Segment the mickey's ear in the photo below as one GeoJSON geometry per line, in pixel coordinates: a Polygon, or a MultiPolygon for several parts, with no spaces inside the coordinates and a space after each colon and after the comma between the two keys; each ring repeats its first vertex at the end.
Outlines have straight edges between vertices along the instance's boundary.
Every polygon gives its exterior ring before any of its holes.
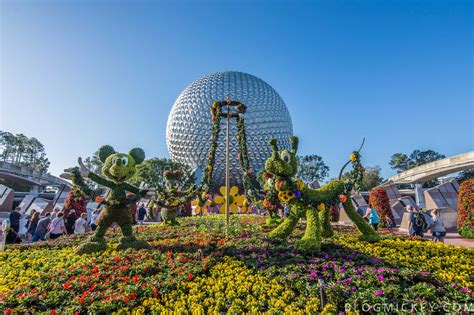
{"type": "Polygon", "coordinates": [[[298,147],[298,141],[299,143],[298,137],[294,136],[291,136],[290,138],[290,142],[292,146],[292,153],[295,154],[297,153],[298,147]]]}
{"type": "Polygon", "coordinates": [[[103,146],[99,148],[98,152],[99,160],[103,163],[105,163],[106,159],[111,155],[116,153],[112,146],[108,145],[103,145],[103,146]]]}
{"type": "Polygon", "coordinates": [[[144,149],[138,148],[134,148],[129,151],[129,155],[131,155],[136,163],[137,164],[141,164],[145,159],[145,154],[143,150],[144,149]]]}

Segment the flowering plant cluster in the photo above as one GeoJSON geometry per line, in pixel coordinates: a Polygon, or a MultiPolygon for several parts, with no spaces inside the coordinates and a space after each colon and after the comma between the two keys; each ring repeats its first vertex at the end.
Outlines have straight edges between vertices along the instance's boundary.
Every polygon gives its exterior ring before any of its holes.
{"type": "Polygon", "coordinates": [[[231,224],[226,226],[221,215],[180,219],[181,227],[161,225],[136,228],[135,235],[150,245],[147,249],[116,250],[121,234],[111,229],[106,233],[109,240],[106,252],[74,255],[74,249],[86,236],[63,237],[51,242],[7,246],[7,251],[0,254],[0,314],[45,312],[50,314],[125,313],[140,314],[157,313],[231,313],[307,314],[322,313],[332,314],[344,310],[346,305],[363,301],[371,305],[379,303],[428,303],[468,305],[472,303],[474,250],[383,234],[381,241],[373,244],[360,241],[355,230],[351,228],[334,227],[335,237],[323,240],[320,254],[296,249],[295,244],[304,232],[299,225],[286,242],[274,243],[265,236],[269,230],[262,217],[250,215],[232,216],[231,224]]]}
{"type": "Polygon", "coordinates": [[[458,226],[459,232],[462,236],[470,238],[474,238],[474,179],[470,179],[462,182],[459,189],[458,202],[458,226]]]}
{"type": "Polygon", "coordinates": [[[381,226],[386,226],[387,222],[386,217],[388,216],[394,223],[395,221],[391,209],[389,201],[388,196],[384,188],[379,188],[375,187],[370,192],[369,199],[369,203],[376,211],[380,219],[381,226]]]}

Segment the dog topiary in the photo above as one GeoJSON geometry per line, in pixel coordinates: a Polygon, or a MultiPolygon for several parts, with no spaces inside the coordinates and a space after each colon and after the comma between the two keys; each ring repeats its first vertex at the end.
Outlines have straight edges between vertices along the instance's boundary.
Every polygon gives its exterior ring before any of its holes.
{"type": "MultiPolygon", "coordinates": [[[[344,182],[340,180],[334,180],[322,187],[316,190],[311,189],[305,186],[300,180],[291,178],[297,173],[297,163],[296,154],[298,146],[298,137],[291,137],[290,139],[292,146],[292,150],[278,150],[276,138],[269,141],[272,148],[272,155],[267,160],[265,164],[265,176],[268,182],[267,184],[274,187],[280,201],[287,203],[290,208],[290,215],[277,227],[268,234],[270,238],[286,239],[294,229],[301,217],[306,216],[307,223],[305,233],[301,240],[297,242],[297,247],[304,250],[319,251],[321,244],[321,235],[328,237],[332,235],[332,231],[329,219],[329,207],[341,201],[347,214],[361,233],[361,239],[366,240],[375,241],[378,239],[378,235],[363,219],[355,210],[351,202],[350,195],[352,188],[352,184],[344,182]]],[[[354,161],[353,157],[351,154],[351,160],[354,161]]]]}

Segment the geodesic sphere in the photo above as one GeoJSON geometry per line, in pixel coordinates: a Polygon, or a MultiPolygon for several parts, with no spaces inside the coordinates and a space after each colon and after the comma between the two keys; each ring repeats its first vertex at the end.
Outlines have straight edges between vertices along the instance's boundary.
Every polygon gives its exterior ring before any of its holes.
{"type": "MultiPolygon", "coordinates": [[[[213,102],[229,99],[242,102],[248,108],[244,115],[250,166],[256,173],[263,169],[265,161],[271,154],[271,149],[268,142],[271,138],[276,138],[280,149],[290,149],[289,137],[293,134],[291,117],[285,104],[277,92],[268,84],[262,80],[252,75],[240,72],[226,71],[207,75],[191,83],[179,96],[175,102],[168,117],[167,128],[167,145],[170,158],[174,161],[190,165],[194,169],[198,169],[198,173],[203,172],[207,162],[208,151],[210,146],[212,123],[210,109],[213,102]]],[[[227,119],[222,117],[215,164],[213,168],[213,188],[225,185],[225,165],[226,129],[227,119]]],[[[238,155],[237,127],[235,119],[230,119],[230,184],[242,187],[242,173],[238,155]]]]}

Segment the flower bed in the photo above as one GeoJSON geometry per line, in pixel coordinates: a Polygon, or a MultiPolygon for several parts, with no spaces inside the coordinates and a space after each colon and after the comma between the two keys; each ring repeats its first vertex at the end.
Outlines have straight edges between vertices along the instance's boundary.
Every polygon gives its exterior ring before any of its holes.
{"type": "Polygon", "coordinates": [[[449,311],[453,305],[472,302],[473,276],[474,250],[385,235],[379,243],[371,244],[358,241],[356,232],[348,228],[335,228],[336,237],[323,241],[321,253],[316,256],[296,250],[293,245],[303,232],[303,226],[299,226],[288,242],[272,243],[265,237],[268,230],[264,225],[264,217],[246,216],[232,216],[232,224],[226,228],[222,217],[216,216],[182,219],[179,227],[155,226],[141,227],[135,232],[138,238],[150,241],[151,249],[115,251],[120,232],[109,231],[108,236],[111,244],[105,253],[79,256],[74,254],[74,249],[86,236],[65,238],[49,243],[8,246],[6,253],[0,253],[0,312],[11,313],[42,311],[50,313],[109,313],[113,311],[143,313],[170,311],[201,314],[228,312],[236,315],[244,312],[259,313],[307,313],[343,311],[347,305],[406,302],[415,304],[432,303],[447,305],[449,311]],[[321,301],[321,289],[325,298],[321,301]]]}

